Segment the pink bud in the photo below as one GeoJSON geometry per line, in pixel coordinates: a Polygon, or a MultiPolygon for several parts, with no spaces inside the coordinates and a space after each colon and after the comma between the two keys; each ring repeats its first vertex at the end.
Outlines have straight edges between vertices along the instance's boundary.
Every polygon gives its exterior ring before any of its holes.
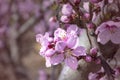
{"type": "Polygon", "coordinates": [[[101,60],[100,59],[96,59],[95,62],[97,64],[101,64],[101,60]]]}
{"type": "Polygon", "coordinates": [[[89,13],[85,13],[84,16],[85,19],[89,20],[90,18],[90,14],[89,13]]]}
{"type": "Polygon", "coordinates": [[[64,4],[62,8],[62,14],[68,16],[69,16],[73,13],[73,9],[71,5],[67,3],[68,4],[64,4]]]}
{"type": "Polygon", "coordinates": [[[56,22],[57,21],[55,16],[54,16],[50,18],[49,21],[50,22],[56,22]]]}
{"type": "Polygon", "coordinates": [[[86,62],[91,62],[92,61],[92,57],[90,56],[86,56],[85,59],[86,62]]]}
{"type": "Polygon", "coordinates": [[[87,26],[89,29],[93,29],[95,27],[93,23],[88,23],[87,26]]]}
{"type": "Polygon", "coordinates": [[[98,51],[99,50],[95,47],[91,49],[90,52],[91,56],[96,56],[98,51]]]}
{"type": "Polygon", "coordinates": [[[69,23],[70,22],[70,18],[67,16],[63,16],[65,15],[61,16],[60,20],[64,23],[69,23]]]}
{"type": "Polygon", "coordinates": [[[81,1],[82,0],[74,0],[75,5],[79,5],[81,1]]]}

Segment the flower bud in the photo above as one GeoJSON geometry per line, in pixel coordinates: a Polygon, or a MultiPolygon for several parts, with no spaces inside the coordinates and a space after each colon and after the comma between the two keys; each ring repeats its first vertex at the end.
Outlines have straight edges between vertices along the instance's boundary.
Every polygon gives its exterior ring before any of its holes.
{"type": "Polygon", "coordinates": [[[68,4],[64,4],[62,8],[62,14],[68,16],[69,16],[73,13],[73,9],[71,5],[67,3],[68,4]]]}
{"type": "Polygon", "coordinates": [[[93,56],[97,56],[98,49],[94,47],[94,49],[93,47],[90,51],[90,55],[93,56]]]}
{"type": "Polygon", "coordinates": [[[85,20],[89,20],[90,18],[90,14],[89,13],[85,13],[84,16],[85,20]]]}
{"type": "Polygon", "coordinates": [[[50,18],[49,21],[50,22],[56,22],[57,20],[55,16],[54,16],[50,18]]]}
{"type": "Polygon", "coordinates": [[[96,59],[95,62],[97,64],[101,64],[101,60],[100,59],[96,59]]]}
{"type": "Polygon", "coordinates": [[[61,16],[60,20],[64,23],[69,23],[71,19],[70,17],[66,16],[61,16]]]}
{"type": "Polygon", "coordinates": [[[91,62],[92,61],[92,57],[90,56],[86,56],[85,59],[86,62],[91,62]]]}
{"type": "Polygon", "coordinates": [[[81,1],[82,0],[74,0],[74,3],[75,5],[79,5],[81,1]]]}

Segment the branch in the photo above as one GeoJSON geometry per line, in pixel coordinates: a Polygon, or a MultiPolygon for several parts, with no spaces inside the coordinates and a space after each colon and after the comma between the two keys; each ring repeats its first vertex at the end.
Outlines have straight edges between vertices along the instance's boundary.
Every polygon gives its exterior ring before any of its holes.
{"type": "Polygon", "coordinates": [[[23,34],[29,29],[32,27],[33,27],[33,25],[37,23],[40,19],[41,18],[32,17],[22,25],[18,32],[17,38],[21,36],[23,34]]]}

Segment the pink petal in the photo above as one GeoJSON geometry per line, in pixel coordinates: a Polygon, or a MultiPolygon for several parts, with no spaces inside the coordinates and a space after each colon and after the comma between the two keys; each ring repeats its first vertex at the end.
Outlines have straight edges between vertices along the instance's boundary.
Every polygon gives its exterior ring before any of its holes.
{"type": "Polygon", "coordinates": [[[76,34],[78,30],[78,26],[76,25],[70,25],[67,29],[67,33],[68,33],[72,34],[73,33],[74,34],[75,32],[76,34]]]}
{"type": "Polygon", "coordinates": [[[89,2],[84,2],[83,4],[83,8],[88,12],[89,12],[89,2]]]}
{"type": "Polygon", "coordinates": [[[111,37],[111,41],[116,44],[120,44],[120,28],[116,29],[115,33],[110,33],[112,34],[111,37]]]}
{"type": "Polygon", "coordinates": [[[98,33],[103,31],[106,30],[105,26],[106,28],[106,23],[103,23],[99,26],[98,27],[95,32],[95,34],[99,34],[98,33]]]}
{"type": "Polygon", "coordinates": [[[55,52],[56,51],[52,49],[48,49],[45,53],[45,56],[49,57],[53,55],[55,52]]]}
{"type": "Polygon", "coordinates": [[[85,56],[86,55],[86,51],[84,47],[81,46],[77,47],[77,48],[73,50],[73,55],[78,57],[79,56],[85,56]]]}
{"type": "Polygon", "coordinates": [[[110,40],[111,34],[109,31],[110,30],[105,30],[101,32],[98,34],[98,39],[96,40],[102,44],[105,44],[110,40]]]}
{"type": "Polygon", "coordinates": [[[98,74],[97,74],[90,72],[88,78],[90,80],[97,80],[98,74]]]}
{"type": "Polygon", "coordinates": [[[67,45],[69,48],[73,48],[77,43],[77,37],[75,36],[69,36],[67,41],[67,45]]]}
{"type": "Polygon", "coordinates": [[[68,16],[62,15],[64,16],[61,16],[60,20],[64,23],[69,23],[70,22],[70,18],[68,16]]]}
{"type": "Polygon", "coordinates": [[[63,51],[65,49],[66,45],[66,43],[62,41],[60,41],[56,43],[55,48],[56,51],[63,51]]]}
{"type": "Polygon", "coordinates": [[[76,58],[71,56],[69,58],[68,56],[65,60],[65,64],[74,70],[76,70],[78,66],[78,62],[76,58]]]}
{"type": "Polygon", "coordinates": [[[45,57],[46,61],[46,67],[51,67],[50,57],[45,57]]]}
{"type": "Polygon", "coordinates": [[[60,63],[64,60],[64,56],[63,53],[57,53],[51,57],[51,64],[56,65],[60,63]]]}
{"type": "Polygon", "coordinates": [[[41,38],[44,36],[40,34],[37,34],[36,37],[36,41],[40,43],[41,43],[41,38]]]}

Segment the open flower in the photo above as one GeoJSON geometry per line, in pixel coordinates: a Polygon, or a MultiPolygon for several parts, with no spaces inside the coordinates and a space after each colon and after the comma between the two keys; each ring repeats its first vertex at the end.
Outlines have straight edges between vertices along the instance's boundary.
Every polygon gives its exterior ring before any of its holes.
{"type": "Polygon", "coordinates": [[[46,61],[46,66],[49,67],[52,65],[56,65],[62,62],[65,62],[66,65],[73,69],[77,69],[78,63],[78,62],[77,58],[81,56],[85,56],[86,54],[85,48],[81,46],[78,46],[79,37],[78,36],[80,30],[78,29],[77,25],[69,25],[69,26],[66,31],[64,29],[58,28],[54,33],[54,38],[49,37],[49,34],[47,33],[43,36],[39,34],[36,37],[37,43],[38,41],[41,45],[40,54],[41,55],[44,57],[45,57],[46,61]]]}
{"type": "Polygon", "coordinates": [[[97,41],[101,43],[102,44],[106,44],[109,40],[115,44],[120,44],[120,22],[109,21],[104,23],[103,23],[97,28],[96,33],[97,35],[98,33],[98,36],[97,41]]]}
{"type": "Polygon", "coordinates": [[[75,48],[73,47],[75,46],[77,42],[77,38],[76,37],[72,37],[72,40],[71,38],[66,41],[67,42],[63,41],[60,41],[56,43],[55,48],[56,52],[57,51],[61,53],[56,54],[51,57],[52,62],[54,63],[58,63],[58,59],[59,60],[58,58],[62,59],[61,61],[64,61],[66,65],[73,69],[77,69],[78,63],[77,57],[81,56],[85,56],[86,55],[85,48],[81,46],[79,46],[75,48]]]}
{"type": "Polygon", "coordinates": [[[54,64],[58,64],[62,62],[63,61],[64,61],[66,65],[73,69],[77,69],[78,63],[78,62],[77,58],[81,56],[85,56],[86,54],[85,48],[81,46],[79,46],[77,45],[78,37],[77,35],[79,31],[77,25],[70,25],[67,30],[68,31],[62,30],[64,29],[58,28],[55,32],[55,34],[56,40],[60,40],[56,42],[55,49],[57,52],[57,53],[51,56],[51,63],[54,64]]]}

